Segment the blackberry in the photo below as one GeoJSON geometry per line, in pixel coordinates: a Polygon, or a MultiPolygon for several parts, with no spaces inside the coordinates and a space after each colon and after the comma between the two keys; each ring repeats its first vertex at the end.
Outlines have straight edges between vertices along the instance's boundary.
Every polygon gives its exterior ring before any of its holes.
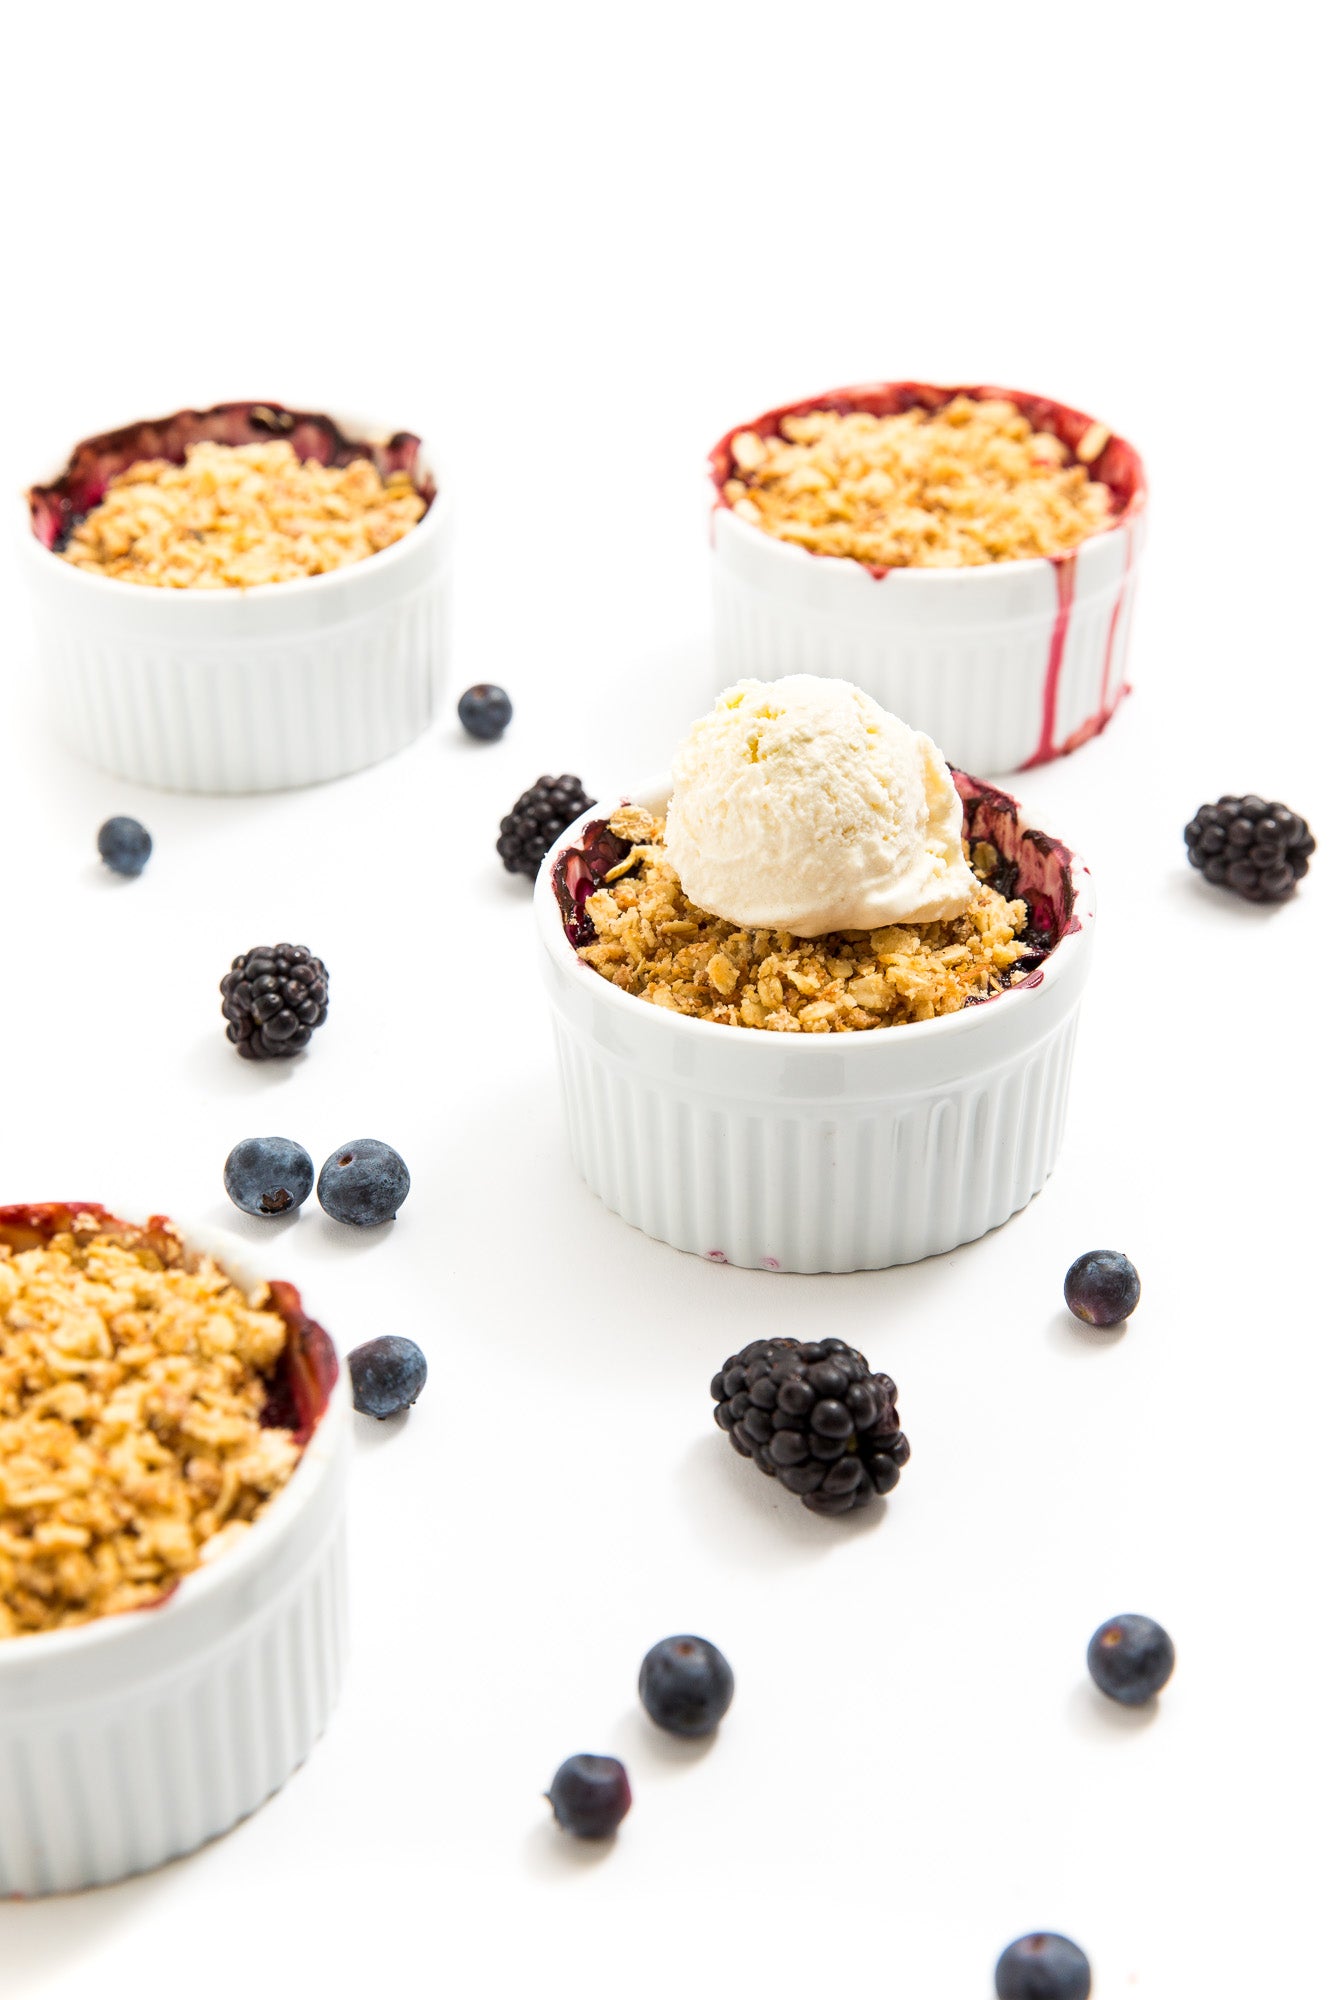
{"type": "Polygon", "coordinates": [[[578,1838],[605,1838],[613,1835],[633,1803],[625,1766],[612,1757],[581,1752],[565,1760],[556,1773],[547,1796],[558,1825],[578,1838]]]}
{"type": "Polygon", "coordinates": [[[535,881],[545,854],[562,833],[594,803],[585,793],[580,779],[569,773],[556,778],[544,776],[522,794],[501,822],[497,849],[508,872],[525,875],[535,881]]]}
{"type": "Polygon", "coordinates": [[[1201,806],[1185,829],[1184,836],[1191,865],[1201,870],[1208,881],[1233,890],[1252,902],[1270,902],[1284,899],[1306,873],[1316,844],[1306,821],[1281,803],[1251,796],[1224,795],[1215,803],[1201,806]]]}
{"type": "Polygon", "coordinates": [[[886,1374],[872,1374],[864,1357],[836,1337],[808,1343],[777,1337],[753,1342],[727,1361],[711,1385],[717,1423],[726,1431],[734,1448],[801,1498],[805,1506],[821,1514],[842,1514],[867,1504],[874,1493],[885,1494],[895,1486],[910,1449],[898,1423],[895,1385],[886,1374]]]}
{"type": "Polygon", "coordinates": [[[99,828],[97,842],[100,858],[111,871],[126,877],[137,877],[143,870],[152,850],[152,839],[147,829],[134,818],[122,815],[109,818],[99,828]]]}
{"type": "Polygon", "coordinates": [[[480,740],[488,741],[500,738],[512,718],[513,712],[511,700],[503,689],[496,685],[482,683],[466,689],[456,705],[459,719],[466,732],[480,740]]]}
{"type": "Polygon", "coordinates": [[[257,947],[236,957],[220,984],[228,1037],[242,1057],[256,1060],[291,1057],[307,1045],[315,1029],[326,1020],[328,1007],[328,972],[323,962],[302,946],[283,943],[270,947],[257,947]]]}

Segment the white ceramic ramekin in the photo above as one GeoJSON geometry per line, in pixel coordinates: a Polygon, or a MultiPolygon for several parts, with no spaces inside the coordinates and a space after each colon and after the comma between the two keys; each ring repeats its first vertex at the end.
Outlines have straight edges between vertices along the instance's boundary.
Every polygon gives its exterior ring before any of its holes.
{"type": "MultiPolygon", "coordinates": [[[[621,991],[581,962],[568,936],[554,888],[555,870],[588,825],[607,816],[606,806],[592,808],[556,845],[537,880],[536,903],[571,1145],[579,1172],[608,1207],[655,1239],[716,1261],[777,1271],[832,1272],[883,1268],[952,1249],[1007,1220],[1042,1187],[1060,1145],[1079,1001],[1089,973],[1095,897],[1086,867],[1056,843],[1045,843],[1062,870],[1065,932],[1028,982],[945,1018],[860,1032],[822,1035],[771,1033],[685,1018],[621,991]]],[[[1005,795],[974,787],[999,807],[999,824],[972,822],[987,838],[1037,841],[1005,795]]],[[[669,790],[661,781],[632,794],[635,802],[663,811],[669,790]]]]}
{"type": "Polygon", "coordinates": [[[965,569],[895,569],[882,573],[851,559],[815,555],[738,517],[721,491],[733,472],[732,441],[743,430],[773,435],[784,417],[825,409],[891,414],[910,407],[934,407],[958,394],[1010,399],[1041,429],[1052,431],[1074,450],[1095,420],[1045,399],[994,387],[942,388],[913,383],[887,383],[840,389],[774,410],[729,432],[711,453],[715,652],[719,687],[738,680],[807,673],[848,679],[935,741],[958,767],[987,776],[1036,765],[1077,748],[1106,725],[1125,691],[1128,633],[1143,541],[1146,486],[1139,456],[1123,440],[1110,435],[1088,469],[1111,486],[1120,509],[1114,526],[1060,558],[1012,561],[965,569]]]}
{"type": "MultiPolygon", "coordinates": [[[[342,1369],[292,1479],[231,1548],[186,1578],[162,1604],[69,1629],[0,1640],[0,1896],[31,1896],[109,1883],[191,1852],[262,1805],[302,1762],[325,1726],[339,1689],[346,1650],[345,1510],[350,1402],[342,1369]]],[[[270,1257],[223,1233],[193,1228],[183,1232],[191,1246],[211,1253],[246,1289],[262,1282],[270,1257]]]]}
{"type": "MultiPolygon", "coordinates": [[[[429,726],[438,708],[447,662],[450,525],[448,496],[423,446],[418,475],[435,481],[436,493],[424,517],[402,539],[371,557],[321,575],[243,590],[166,590],[103,577],[70,565],[36,539],[25,503],[21,535],[36,628],[37,667],[54,727],[71,748],[114,775],[140,784],[188,792],[237,793],[283,789],[331,779],[373,765],[408,745],[429,726]]],[[[337,424],[349,435],[376,438],[375,428],[341,416],[337,424]]]]}

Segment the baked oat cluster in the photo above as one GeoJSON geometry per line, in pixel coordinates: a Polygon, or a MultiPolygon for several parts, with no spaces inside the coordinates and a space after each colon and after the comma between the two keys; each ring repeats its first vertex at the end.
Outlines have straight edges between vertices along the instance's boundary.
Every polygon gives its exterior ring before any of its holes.
{"type": "Polygon", "coordinates": [[[343,466],[325,466],[314,459],[300,460],[287,440],[230,446],[204,440],[188,447],[184,465],[158,459],[139,461],[110,482],[105,498],[73,529],[63,554],[75,566],[128,582],[165,588],[246,588],[320,574],[359,561],[398,541],[424,516],[426,503],[406,472],[391,473],[386,484],[369,458],[358,458],[343,466]]]}
{"type": "Polygon", "coordinates": [[[996,866],[996,852],[984,843],[974,845],[970,859],[978,877],[976,898],[958,919],[803,939],[782,931],[741,929],[689,903],[664,850],[665,821],[640,808],[626,805],[609,820],[610,831],[632,849],[585,904],[585,914],[598,935],[578,953],[599,974],[627,992],[679,1013],[729,1025],[783,1032],[823,1033],[870,1029],[942,1016],[1021,980],[1027,910],[1022,901],[1007,901],[981,878],[996,866]]]}
{"type": "Polygon", "coordinates": [[[261,1425],[268,1381],[289,1336],[283,1317],[250,1302],[211,1259],[193,1257],[171,1236],[77,1228],[30,1249],[0,1248],[0,1638],[76,1624],[150,1603],[232,1540],[291,1475],[301,1452],[290,1430],[261,1425]]]}
{"type": "Polygon", "coordinates": [[[936,412],[915,409],[889,416],[821,411],[784,417],[777,437],[742,431],[731,440],[734,475],[723,485],[724,496],[736,513],[766,531],[818,554],[853,558],[873,567],[960,567],[1059,554],[1110,524],[1112,495],[1087,470],[1110,439],[1105,426],[1093,425],[1072,455],[1056,436],[1036,430],[1012,401],[958,396],[936,412]]]}

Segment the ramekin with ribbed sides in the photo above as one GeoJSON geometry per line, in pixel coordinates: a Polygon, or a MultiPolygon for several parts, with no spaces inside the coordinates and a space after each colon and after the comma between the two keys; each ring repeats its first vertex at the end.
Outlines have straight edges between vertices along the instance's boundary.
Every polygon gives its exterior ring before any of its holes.
{"type": "MultiPolygon", "coordinates": [[[[138,1609],[0,1639],[0,1895],[27,1897],[109,1883],[188,1854],[259,1807],[298,1768],[325,1727],[340,1687],[346,1648],[344,1521],[350,1398],[329,1337],[307,1317],[293,1288],[274,1282],[267,1301],[290,1329],[273,1395],[285,1398],[301,1455],[286,1483],[214,1558],[188,1573],[161,1598],[138,1609]]],[[[0,1241],[28,1250],[88,1217],[101,1226],[153,1234],[163,1219],[126,1225],[95,1204],[46,1204],[0,1210],[0,1241]]],[[[187,1249],[210,1256],[248,1294],[258,1294],[269,1258],[221,1231],[181,1229],[187,1249]]]]}
{"type": "MultiPolygon", "coordinates": [[[[956,772],[967,836],[993,845],[1052,948],[1024,982],[940,1018],[843,1033],[778,1033],[687,1017],[617,988],[577,956],[580,912],[599,881],[598,842],[612,807],[595,806],[556,843],[537,881],[536,908],[571,1146],[579,1173],[607,1207],[658,1241],[717,1262],[770,1270],[813,1273],[879,1269],[950,1250],[1005,1222],[1039,1191],[1055,1164],[1062,1134],[1079,1005],[1089,972],[1095,913],[1094,889],[1085,865],[1063,845],[1030,827],[1009,796],[956,772]]],[[[661,779],[627,796],[653,813],[665,811],[671,786],[661,779]]]]}
{"type": "Polygon", "coordinates": [[[956,765],[986,777],[1038,765],[1075,749],[1105,728],[1126,690],[1130,621],[1144,539],[1146,485],[1141,459],[1129,444],[1084,413],[1024,392],[981,386],[947,388],[910,381],[844,387],[772,410],[727,432],[710,455],[716,670],[719,687],[744,677],[807,672],[852,680],[889,709],[932,737],[956,765]],[[957,397],[1006,401],[1110,491],[1108,526],[1061,553],[956,567],[882,567],[846,556],[814,553],[742,517],[725,492],[739,472],[734,443],[746,434],[779,437],[784,420],[822,412],[888,417],[911,411],[936,412],[957,397]]]}
{"type": "Polygon", "coordinates": [[[72,749],[122,779],[170,790],[213,793],[261,792],[329,780],[379,763],[423,734],[438,710],[447,662],[451,527],[439,466],[421,440],[404,431],[390,435],[355,419],[294,411],[273,404],[241,403],[138,423],[84,441],[27,497],[21,536],[37,635],[37,670],[54,727],[72,749]],[[392,544],[336,569],[246,588],[156,588],[76,566],[59,553],[72,527],[103,499],[111,479],[146,459],[182,461],[191,443],[254,444],[288,439],[299,455],[337,466],[368,457],[382,473],[406,470],[428,506],[420,519],[392,544]]]}

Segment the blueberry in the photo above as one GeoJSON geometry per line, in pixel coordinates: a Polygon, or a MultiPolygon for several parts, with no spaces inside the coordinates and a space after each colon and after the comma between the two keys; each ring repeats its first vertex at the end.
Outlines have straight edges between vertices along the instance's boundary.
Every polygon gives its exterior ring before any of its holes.
{"type": "Polygon", "coordinates": [[[309,1195],[314,1184],[314,1168],[310,1155],[297,1142],[278,1136],[244,1138],[229,1152],[224,1169],[224,1185],[231,1202],[247,1213],[265,1218],[296,1212],[309,1195]]]}
{"type": "Polygon", "coordinates": [[[724,1655],[708,1641],[693,1635],[680,1635],[662,1640],[652,1647],[641,1664],[638,1693],[651,1719],[668,1732],[689,1738],[713,1732],[730,1706],[734,1691],[734,1675],[724,1655]]]}
{"type": "Polygon", "coordinates": [[[1088,1645],[1087,1662],[1093,1681],[1104,1694],[1124,1706],[1143,1706],[1165,1686],[1176,1663],[1173,1643],[1164,1628],[1149,1617],[1127,1613],[1107,1621],[1097,1631],[1088,1645]]]}
{"type": "Polygon", "coordinates": [[[460,721],[467,732],[478,739],[490,741],[501,736],[513,717],[512,703],[503,689],[493,684],[478,684],[467,689],[459,699],[457,710],[460,721]]]}
{"type": "Polygon", "coordinates": [[[334,1220],[360,1227],[374,1226],[394,1219],[410,1188],[410,1174],[398,1152],[379,1140],[359,1139],[347,1143],[330,1155],[320,1170],[317,1189],[319,1203],[334,1220]]]}
{"type": "Polygon", "coordinates": [[[1016,1940],[1002,1954],[994,1971],[997,2000],[1089,2000],[1092,1978],[1090,1962],[1078,1945],[1058,1933],[1035,1933],[1016,1940]]]}
{"type": "Polygon", "coordinates": [[[611,1757],[581,1753],[567,1759],[557,1770],[547,1796],[559,1826],[579,1838],[594,1839],[612,1836],[626,1815],[632,1802],[627,1774],[622,1763],[611,1757]]]}
{"type": "Polygon", "coordinates": [[[1123,1253],[1109,1250],[1097,1250],[1084,1253],[1070,1266],[1064,1281],[1064,1296],[1070,1311],[1088,1324],[1101,1327],[1118,1325],[1129,1317],[1139,1302],[1141,1287],[1137,1269],[1123,1253]]]}
{"type": "Polygon", "coordinates": [[[377,1337],[354,1349],[346,1358],[355,1410],[383,1420],[414,1404],[426,1382],[427,1366],[425,1356],[415,1342],[405,1336],[390,1334],[377,1337]]]}
{"type": "Polygon", "coordinates": [[[99,855],[108,868],[121,876],[136,877],[141,873],[152,851],[152,839],[146,828],[131,816],[117,816],[107,820],[99,829],[97,839],[99,855]]]}

